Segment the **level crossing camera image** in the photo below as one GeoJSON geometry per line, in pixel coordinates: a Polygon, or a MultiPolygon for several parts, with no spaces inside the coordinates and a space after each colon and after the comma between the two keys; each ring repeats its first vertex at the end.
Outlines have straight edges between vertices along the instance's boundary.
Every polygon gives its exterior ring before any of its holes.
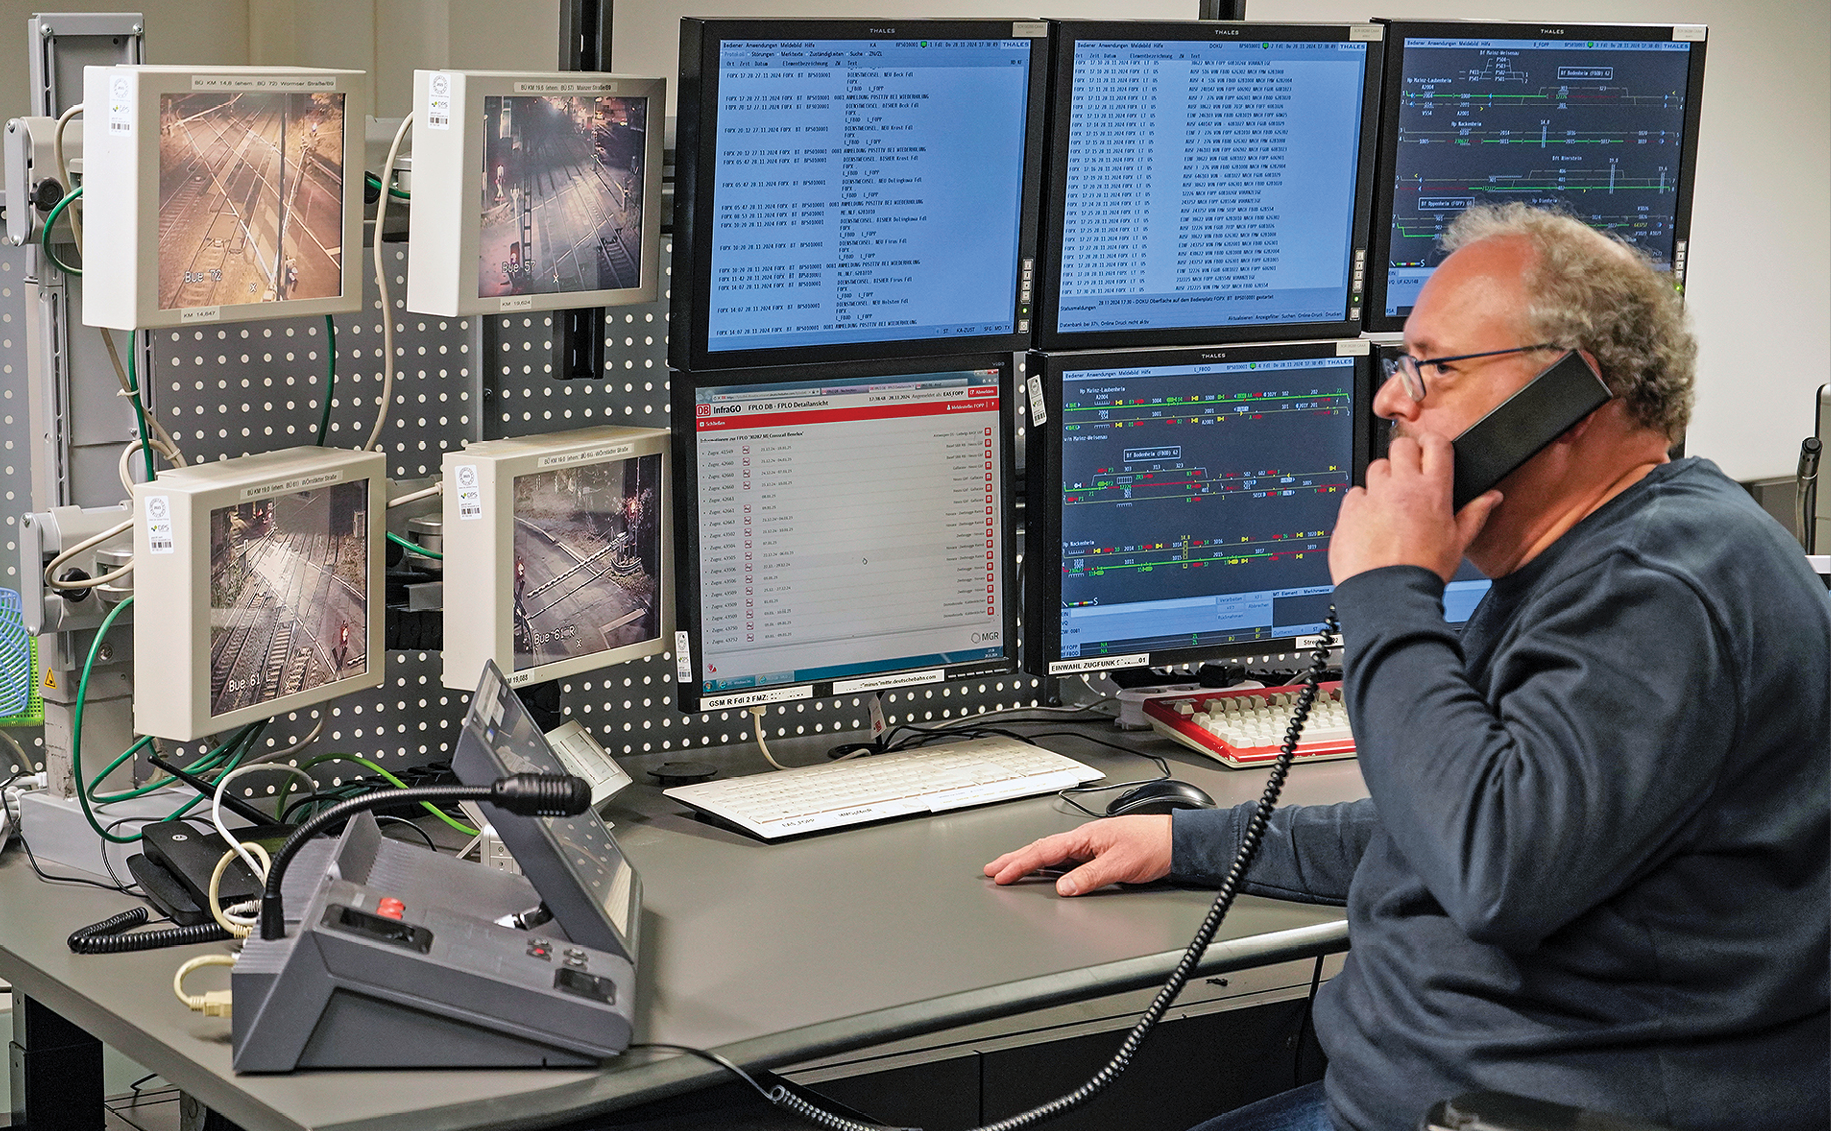
{"type": "Polygon", "coordinates": [[[654,639],[660,631],[657,601],[661,537],[658,493],[662,456],[655,454],[518,476],[514,483],[514,667],[518,671],[654,639]]]}
{"type": "Polygon", "coordinates": [[[212,510],[210,520],[211,605],[210,714],[219,715],[264,703],[367,672],[368,486],[363,480],[212,510]]]}
{"type": "Polygon", "coordinates": [[[160,96],[158,304],[161,309],[183,309],[340,296],[342,292],[344,95],[333,93],[195,92],[160,96]]]}
{"type": "Polygon", "coordinates": [[[479,287],[482,298],[633,288],[640,280],[647,99],[568,95],[484,97],[484,162],[479,287]]]}

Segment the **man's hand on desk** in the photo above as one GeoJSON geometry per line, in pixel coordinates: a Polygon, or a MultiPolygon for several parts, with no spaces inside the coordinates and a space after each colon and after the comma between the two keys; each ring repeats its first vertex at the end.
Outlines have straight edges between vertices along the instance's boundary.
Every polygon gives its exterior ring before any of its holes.
{"type": "Polygon", "coordinates": [[[1170,815],[1136,815],[1095,820],[1073,830],[1040,839],[1020,849],[1001,856],[985,866],[984,873],[1000,885],[1012,884],[1037,871],[1070,862],[1078,865],[1057,880],[1056,892],[1064,897],[1081,894],[1115,883],[1148,883],[1162,878],[1170,872],[1172,844],[1170,815]]]}

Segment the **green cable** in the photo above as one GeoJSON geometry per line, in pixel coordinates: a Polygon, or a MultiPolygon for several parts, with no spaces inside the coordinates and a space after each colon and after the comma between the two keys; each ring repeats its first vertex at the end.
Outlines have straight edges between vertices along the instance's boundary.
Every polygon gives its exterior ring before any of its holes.
{"type": "MultiPolygon", "coordinates": [[[[264,731],[270,720],[262,720],[244,729],[243,734],[247,736],[245,740],[222,767],[220,776],[234,770],[248,753],[249,749],[264,731]]],[[[173,820],[181,817],[192,808],[210,798],[206,795],[200,793],[168,815],[165,820],[173,820]]],[[[238,739],[232,738],[229,745],[237,745],[238,739]]]]}
{"type": "Polygon", "coordinates": [[[317,446],[324,446],[330,417],[336,378],[336,358],[337,354],[336,335],[333,317],[325,314],[325,322],[328,338],[328,357],[327,378],[322,416],[319,423],[315,442],[317,446]]]}
{"type": "Polygon", "coordinates": [[[156,478],[156,474],[143,399],[138,384],[135,359],[137,350],[136,344],[137,330],[130,330],[127,357],[127,369],[130,397],[135,411],[137,425],[149,484],[156,478]]]}
{"type": "MultiPolygon", "coordinates": [[[[112,804],[146,795],[174,784],[178,780],[171,777],[162,777],[136,788],[114,794],[104,795],[96,792],[101,781],[128,757],[153,740],[153,736],[146,736],[93,778],[88,786],[91,801],[97,804],[112,804]]],[[[224,743],[184,768],[189,772],[200,774],[220,768],[219,764],[256,724],[250,724],[236,732],[224,743]]]]}
{"type": "Polygon", "coordinates": [[[40,240],[43,253],[53,265],[68,274],[79,277],[83,274],[80,268],[70,266],[59,259],[51,248],[50,235],[55,221],[72,202],[83,195],[83,186],[78,186],[59,201],[47,214],[41,228],[40,240]]]}
{"type": "MultiPolygon", "coordinates": [[[[372,187],[379,189],[383,185],[380,176],[370,172],[365,172],[365,182],[372,187]]],[[[389,192],[392,197],[405,200],[411,200],[411,193],[394,186],[389,186],[389,192]]]]}
{"type": "Polygon", "coordinates": [[[386,533],[387,540],[396,544],[410,553],[429,558],[442,560],[442,553],[429,550],[422,547],[417,544],[390,531],[386,533]]]}
{"type": "Polygon", "coordinates": [[[71,753],[72,776],[78,787],[76,791],[80,806],[87,821],[105,841],[123,844],[132,843],[140,840],[140,835],[122,836],[109,832],[95,819],[86,790],[80,788],[83,780],[81,764],[81,734],[87,687],[93,666],[105,637],[116,619],[133,604],[134,598],[130,596],[121,601],[104,619],[98,629],[81,672],[71,722],[71,753]]]}
{"type": "Polygon", "coordinates": [[[124,799],[120,797],[103,798],[97,795],[97,791],[102,781],[118,767],[153,741],[152,735],[142,737],[95,775],[87,787],[93,800],[99,803],[124,799]]]}
{"type": "MultiPolygon", "coordinates": [[[[333,753],[310,759],[300,764],[299,768],[303,770],[329,761],[338,760],[360,764],[383,778],[397,788],[407,788],[405,782],[378,764],[361,756],[333,753]]],[[[452,818],[428,802],[420,802],[423,808],[456,830],[468,836],[480,835],[477,830],[452,818]]],[[[281,791],[278,811],[284,812],[286,794],[290,791],[291,783],[290,778],[281,791]]]]}

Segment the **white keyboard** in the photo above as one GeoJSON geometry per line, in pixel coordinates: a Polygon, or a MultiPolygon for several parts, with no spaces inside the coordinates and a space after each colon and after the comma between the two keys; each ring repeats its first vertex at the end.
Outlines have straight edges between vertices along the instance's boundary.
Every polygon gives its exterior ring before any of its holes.
{"type": "Polygon", "coordinates": [[[1102,772],[1046,749],[1011,738],[989,736],[913,750],[669,788],[666,795],[769,840],[915,814],[932,813],[1057,791],[1101,778],[1102,772]]]}

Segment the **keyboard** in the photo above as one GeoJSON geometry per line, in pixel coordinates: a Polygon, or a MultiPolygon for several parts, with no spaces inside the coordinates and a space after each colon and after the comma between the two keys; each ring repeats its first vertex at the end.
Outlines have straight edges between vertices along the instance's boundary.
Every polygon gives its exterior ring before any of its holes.
{"type": "MultiPolygon", "coordinates": [[[[1301,687],[1212,690],[1173,694],[1146,699],[1144,713],[1157,732],[1235,768],[1269,764],[1278,757],[1301,687]]],[[[1356,751],[1338,681],[1321,683],[1295,753],[1295,761],[1318,761],[1354,757],[1356,751]]]]}
{"type": "Polygon", "coordinates": [[[995,736],[934,745],[912,750],[668,788],[663,793],[695,809],[729,822],[766,840],[857,825],[907,815],[932,813],[1053,792],[1103,778],[1102,772],[1041,747],[1010,738],[995,736]]]}

